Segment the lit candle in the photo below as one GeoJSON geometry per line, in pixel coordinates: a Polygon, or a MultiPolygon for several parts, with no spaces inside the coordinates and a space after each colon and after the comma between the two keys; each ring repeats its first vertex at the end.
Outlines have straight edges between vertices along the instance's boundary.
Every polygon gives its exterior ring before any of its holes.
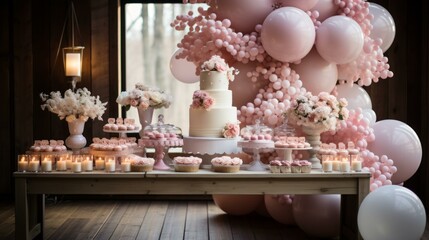
{"type": "Polygon", "coordinates": [[[105,170],[108,172],[115,172],[115,160],[111,159],[109,159],[105,164],[105,170]]]}
{"type": "Polygon", "coordinates": [[[72,164],[73,162],[71,157],[69,157],[65,160],[66,164],[66,168],[68,169],[72,169],[72,164]]]}
{"type": "Polygon", "coordinates": [[[359,160],[356,160],[352,161],[352,170],[358,172],[360,172],[362,169],[362,162],[359,160]]]}
{"type": "Polygon", "coordinates": [[[324,172],[332,172],[333,168],[333,162],[328,160],[327,161],[323,161],[322,163],[322,167],[324,172]]]}
{"type": "Polygon", "coordinates": [[[340,163],[342,162],[338,161],[334,160],[333,162],[332,160],[333,170],[334,171],[340,171],[341,169],[341,165],[340,163]]]}
{"type": "Polygon", "coordinates": [[[66,53],[66,65],[65,69],[66,73],[65,72],[66,76],[81,76],[81,70],[80,57],[81,59],[80,53],[66,53]]]}
{"type": "Polygon", "coordinates": [[[42,170],[42,172],[51,172],[52,170],[52,160],[50,158],[46,157],[45,157],[42,162],[41,166],[42,170]]]}
{"type": "Polygon", "coordinates": [[[82,171],[82,163],[79,161],[75,161],[73,162],[72,163],[72,168],[71,168],[74,173],[78,173],[82,171]]]}
{"type": "Polygon", "coordinates": [[[40,164],[39,159],[35,157],[33,157],[29,163],[28,167],[28,171],[35,172],[37,172],[39,170],[39,166],[40,164]]]}
{"type": "Polygon", "coordinates": [[[93,171],[93,163],[92,159],[88,156],[82,161],[82,170],[85,171],[93,171]]]}
{"type": "Polygon", "coordinates": [[[105,166],[105,161],[101,158],[97,158],[97,160],[95,162],[95,169],[98,170],[104,170],[105,166]]]}
{"type": "Polygon", "coordinates": [[[121,162],[121,168],[122,172],[129,172],[131,171],[130,162],[129,160],[123,160],[125,161],[121,162]]]}
{"type": "Polygon", "coordinates": [[[348,161],[341,161],[341,172],[350,172],[350,162],[348,161]]]}
{"type": "Polygon", "coordinates": [[[18,164],[18,171],[23,172],[25,172],[27,170],[28,166],[28,159],[26,155],[19,155],[18,158],[19,159],[18,164]]]}
{"type": "Polygon", "coordinates": [[[56,170],[59,171],[66,171],[67,169],[66,161],[61,158],[56,162],[56,170]]]}

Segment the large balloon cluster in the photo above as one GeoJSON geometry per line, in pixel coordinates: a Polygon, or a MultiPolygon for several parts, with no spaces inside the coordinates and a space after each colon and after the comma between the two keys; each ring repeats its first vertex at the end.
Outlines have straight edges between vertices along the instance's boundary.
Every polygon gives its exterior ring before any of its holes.
{"type": "MultiPolygon", "coordinates": [[[[393,74],[384,53],[392,44],[395,34],[395,25],[392,17],[387,10],[379,5],[362,0],[255,0],[250,5],[248,0],[183,0],[184,3],[208,3],[208,9],[198,8],[198,13],[191,12],[177,17],[170,25],[178,31],[187,31],[171,60],[170,68],[177,80],[187,83],[198,81],[199,66],[213,55],[219,55],[240,72],[230,85],[234,95],[233,104],[238,107],[238,119],[244,125],[253,124],[257,118],[269,126],[276,127],[283,122],[283,114],[290,106],[292,101],[306,92],[312,92],[314,96],[321,92],[327,92],[348,99],[350,112],[348,120],[341,122],[336,131],[323,133],[321,141],[335,143],[352,141],[360,149],[365,171],[372,172],[370,189],[373,191],[382,186],[401,183],[409,178],[416,172],[421,160],[421,145],[417,136],[410,126],[398,121],[386,120],[376,122],[376,116],[372,108],[371,99],[362,86],[368,86],[380,79],[391,78],[393,74]]],[[[288,214],[292,211],[289,203],[285,203],[284,199],[269,197],[264,204],[275,208],[272,213],[283,206],[288,214]]],[[[295,218],[296,222],[302,224],[301,229],[316,228],[310,222],[295,218]]],[[[324,233],[312,233],[321,236],[335,236],[336,232],[324,233]]],[[[319,218],[318,224],[329,218],[328,214],[319,218]]],[[[218,200],[217,205],[227,202],[226,198],[218,200]]],[[[305,219],[312,219],[310,215],[305,215],[305,219]]],[[[300,213],[300,208],[296,206],[295,211],[300,213]]],[[[332,208],[339,208],[337,203],[332,208]]],[[[243,204],[244,199],[238,201],[243,204]]]]}

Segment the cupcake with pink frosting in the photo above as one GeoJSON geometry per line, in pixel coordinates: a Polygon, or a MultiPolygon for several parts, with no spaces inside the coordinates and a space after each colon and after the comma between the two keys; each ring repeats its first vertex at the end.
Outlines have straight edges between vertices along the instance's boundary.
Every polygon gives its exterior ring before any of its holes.
{"type": "Polygon", "coordinates": [[[174,167],[176,172],[197,172],[202,161],[202,159],[197,157],[192,156],[186,157],[182,157],[178,156],[180,157],[175,157],[173,160],[174,167]]]}
{"type": "Polygon", "coordinates": [[[281,172],[280,170],[280,166],[281,168],[282,164],[280,160],[273,160],[269,162],[270,169],[272,173],[279,173],[281,172]]]}
{"type": "Polygon", "coordinates": [[[145,172],[152,171],[155,160],[152,158],[147,158],[141,157],[134,155],[130,155],[129,160],[130,158],[130,164],[131,172],[145,172]]]}
{"type": "Polygon", "coordinates": [[[310,173],[311,171],[312,166],[311,162],[310,162],[306,160],[302,160],[299,162],[301,166],[301,173],[310,173]]]}
{"type": "Polygon", "coordinates": [[[243,162],[241,159],[236,157],[232,158],[228,156],[224,156],[220,157],[216,157],[211,160],[212,165],[212,169],[216,172],[220,172],[229,173],[238,172],[243,162]]]}

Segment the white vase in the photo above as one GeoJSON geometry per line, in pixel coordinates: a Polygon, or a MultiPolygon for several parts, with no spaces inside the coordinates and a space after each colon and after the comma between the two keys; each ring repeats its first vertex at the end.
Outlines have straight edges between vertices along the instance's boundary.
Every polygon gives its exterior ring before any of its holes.
{"type": "Polygon", "coordinates": [[[139,120],[142,127],[139,133],[140,137],[143,138],[144,134],[144,128],[149,125],[151,124],[153,115],[154,109],[153,107],[150,107],[145,110],[139,109],[138,107],[138,110],[139,120]]]}
{"type": "Polygon", "coordinates": [[[307,143],[308,141],[312,148],[313,149],[309,150],[310,155],[310,159],[309,160],[312,164],[312,168],[315,169],[321,169],[322,167],[320,159],[318,159],[317,154],[321,144],[320,137],[321,133],[325,132],[327,130],[323,127],[312,127],[302,126],[302,129],[306,136],[305,136],[307,143]]]}
{"type": "Polygon", "coordinates": [[[68,122],[68,125],[70,136],[66,139],[65,143],[68,148],[72,149],[73,153],[77,154],[83,147],[85,147],[87,142],[85,137],[82,134],[84,130],[85,122],[87,122],[79,119],[77,119],[71,122],[68,122]]]}

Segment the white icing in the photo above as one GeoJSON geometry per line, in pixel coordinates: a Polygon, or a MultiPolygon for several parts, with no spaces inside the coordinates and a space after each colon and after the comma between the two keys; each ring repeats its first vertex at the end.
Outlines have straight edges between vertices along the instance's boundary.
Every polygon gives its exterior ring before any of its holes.
{"type": "Polygon", "coordinates": [[[227,108],[213,108],[208,111],[204,109],[190,109],[190,129],[189,136],[194,137],[222,137],[222,129],[225,127],[226,123],[233,122],[237,122],[237,111],[236,107],[231,107],[227,108]]]}
{"type": "Polygon", "coordinates": [[[212,71],[202,71],[200,74],[200,90],[228,90],[229,81],[227,77],[227,73],[226,71],[222,72],[212,71]]]}

